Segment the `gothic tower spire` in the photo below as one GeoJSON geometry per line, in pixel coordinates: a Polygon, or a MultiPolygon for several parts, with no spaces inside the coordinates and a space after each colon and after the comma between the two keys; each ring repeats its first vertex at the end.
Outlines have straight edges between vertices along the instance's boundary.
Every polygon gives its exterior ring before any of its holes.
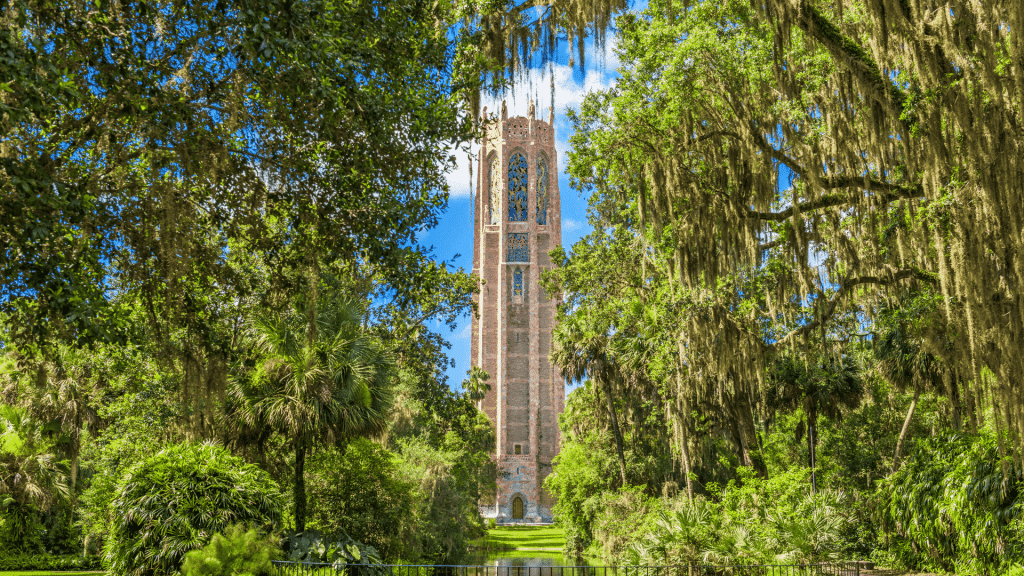
{"type": "Polygon", "coordinates": [[[479,405],[495,425],[497,438],[494,455],[499,471],[498,488],[494,498],[481,503],[481,513],[502,523],[551,521],[552,498],[543,491],[543,481],[551,471],[551,463],[559,448],[557,418],[564,406],[564,377],[549,360],[556,301],[545,294],[539,283],[540,273],[552,267],[548,252],[561,242],[560,198],[557,181],[553,120],[550,110],[547,121],[536,118],[534,101],[530,101],[528,116],[508,118],[507,106],[503,101],[499,118],[490,121],[481,144],[476,196],[473,270],[482,284],[477,300],[479,317],[472,318],[472,365],[483,368],[490,376],[491,389],[479,405]]]}

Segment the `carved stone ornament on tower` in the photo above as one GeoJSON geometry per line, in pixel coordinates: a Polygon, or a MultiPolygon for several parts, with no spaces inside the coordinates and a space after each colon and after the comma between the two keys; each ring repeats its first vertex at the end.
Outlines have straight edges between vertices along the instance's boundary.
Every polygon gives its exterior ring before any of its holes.
{"type": "Polygon", "coordinates": [[[497,492],[480,500],[481,513],[501,524],[552,522],[553,498],[543,490],[544,479],[552,472],[551,462],[559,450],[560,435],[556,421],[564,406],[564,376],[549,360],[557,300],[548,297],[539,283],[541,273],[553,266],[548,252],[561,243],[560,199],[556,176],[549,168],[557,165],[551,110],[546,121],[536,119],[531,101],[528,117],[509,117],[503,102],[500,117],[490,121],[481,144],[476,198],[473,271],[480,281],[480,293],[476,296],[479,314],[472,319],[471,364],[483,368],[490,376],[491,389],[478,404],[494,425],[497,436],[493,454],[499,473],[497,492]]]}

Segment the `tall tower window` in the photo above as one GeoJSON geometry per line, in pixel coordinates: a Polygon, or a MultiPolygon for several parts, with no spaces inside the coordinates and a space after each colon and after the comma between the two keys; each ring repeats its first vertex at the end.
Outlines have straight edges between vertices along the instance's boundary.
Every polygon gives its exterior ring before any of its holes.
{"type": "Polygon", "coordinates": [[[537,163],[537,174],[538,180],[537,182],[536,221],[538,225],[546,225],[547,221],[548,197],[548,168],[545,156],[540,154],[537,163]]]}
{"type": "Polygon", "coordinates": [[[527,233],[509,233],[507,247],[507,262],[529,262],[529,247],[527,233]]]}
{"type": "Polygon", "coordinates": [[[527,191],[528,183],[528,168],[525,156],[517,152],[511,157],[508,168],[509,212],[509,221],[515,222],[526,221],[528,210],[527,191]]]}
{"type": "Polygon", "coordinates": [[[493,156],[491,160],[488,174],[489,196],[489,209],[488,220],[489,224],[494,225],[498,224],[498,218],[500,213],[501,193],[501,183],[499,163],[497,156],[493,156]]]}
{"type": "MultiPolygon", "coordinates": [[[[513,296],[523,296],[523,274],[521,268],[516,268],[513,274],[513,296]]],[[[517,342],[518,340],[518,332],[517,334],[517,342]]]]}

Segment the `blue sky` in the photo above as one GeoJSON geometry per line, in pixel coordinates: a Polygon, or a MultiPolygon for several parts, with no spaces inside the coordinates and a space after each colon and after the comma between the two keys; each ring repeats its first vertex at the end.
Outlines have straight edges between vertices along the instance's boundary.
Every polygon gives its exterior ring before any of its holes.
{"type": "MultiPolygon", "coordinates": [[[[598,53],[592,46],[588,49],[586,74],[568,68],[566,54],[560,54],[562,63],[554,66],[555,88],[555,132],[562,219],[562,243],[567,249],[592,230],[586,219],[587,199],[569,187],[569,179],[565,172],[571,127],[566,117],[566,109],[578,109],[586,93],[611,87],[618,75],[615,71],[618,64],[613,52],[614,34],[609,33],[606,49],[598,53]]],[[[428,231],[421,238],[422,244],[434,247],[436,258],[447,261],[459,254],[455,264],[468,272],[472,268],[473,231],[470,177],[465,152],[456,152],[458,167],[447,177],[452,191],[448,211],[441,219],[438,227],[428,231]]],[[[531,76],[533,89],[525,78],[516,88],[505,96],[510,116],[525,116],[531,94],[538,95],[537,116],[544,119],[551,99],[549,70],[533,69],[531,76]]],[[[431,327],[442,332],[452,344],[450,355],[456,362],[455,367],[448,370],[449,386],[458,390],[470,366],[470,318],[467,314],[452,333],[435,322],[431,327]]],[[[501,98],[483,100],[482,105],[492,111],[500,108],[501,98]]]]}

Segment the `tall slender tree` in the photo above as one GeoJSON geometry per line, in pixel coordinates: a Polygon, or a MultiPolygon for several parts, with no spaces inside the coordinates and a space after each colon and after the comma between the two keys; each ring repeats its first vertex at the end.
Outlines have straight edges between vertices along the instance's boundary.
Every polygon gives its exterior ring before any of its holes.
{"type": "Polygon", "coordinates": [[[255,320],[250,331],[257,357],[255,366],[233,382],[231,388],[232,414],[237,423],[249,429],[265,426],[278,431],[290,439],[295,454],[294,511],[296,531],[305,531],[307,511],[305,484],[305,461],[309,451],[322,444],[342,444],[349,439],[382,433],[387,423],[387,411],[391,405],[391,387],[395,373],[394,360],[366,331],[362,323],[364,307],[356,302],[323,296],[319,299],[311,328],[307,302],[301,301],[284,313],[255,320]]]}
{"type": "Polygon", "coordinates": [[[628,485],[622,437],[615,405],[615,381],[619,376],[618,368],[609,353],[609,340],[607,334],[598,328],[584,324],[585,320],[577,315],[567,319],[556,328],[551,354],[552,361],[561,368],[567,379],[580,383],[589,377],[604,395],[609,419],[617,453],[622,485],[628,485]]]}

